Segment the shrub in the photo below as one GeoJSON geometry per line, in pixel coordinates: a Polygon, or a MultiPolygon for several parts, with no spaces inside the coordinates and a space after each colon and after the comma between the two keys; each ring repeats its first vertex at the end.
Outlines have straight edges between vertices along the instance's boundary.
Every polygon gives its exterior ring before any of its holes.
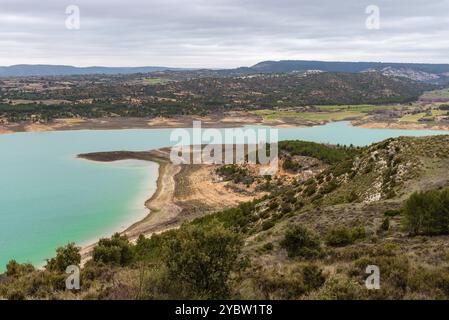
{"type": "Polygon", "coordinates": [[[323,286],[317,291],[312,293],[308,298],[314,300],[353,300],[360,299],[362,293],[365,288],[358,283],[347,279],[335,277],[330,277],[332,278],[327,279],[323,286]]]}
{"type": "Polygon", "coordinates": [[[74,243],[70,243],[63,247],[59,247],[56,251],[56,257],[53,258],[47,261],[46,269],[50,271],[65,272],[66,268],[71,265],[79,265],[81,261],[80,248],[76,247],[74,243]]]}
{"type": "Polygon", "coordinates": [[[274,248],[274,246],[271,242],[269,243],[264,244],[262,248],[264,249],[262,250],[269,252],[267,251],[272,251],[274,248]]]}
{"type": "Polygon", "coordinates": [[[347,202],[351,203],[356,201],[360,198],[359,197],[355,191],[351,191],[347,196],[346,198],[347,202]]]}
{"type": "Polygon", "coordinates": [[[267,230],[271,229],[275,224],[273,221],[269,220],[270,221],[266,221],[262,224],[262,228],[264,231],[267,230]]]}
{"type": "Polygon", "coordinates": [[[20,289],[15,289],[8,292],[7,297],[8,300],[26,300],[26,296],[24,291],[20,289]]]}
{"type": "Polygon", "coordinates": [[[312,183],[308,185],[304,191],[304,194],[307,196],[311,196],[316,193],[317,189],[317,184],[314,182],[312,182],[312,183]]]}
{"type": "Polygon", "coordinates": [[[367,265],[374,265],[378,266],[381,272],[381,288],[385,289],[389,286],[403,292],[398,293],[394,296],[398,297],[406,290],[410,273],[410,264],[407,258],[403,256],[376,256],[378,257],[361,258],[355,262],[355,266],[358,271],[361,278],[366,279],[366,273],[365,273],[367,265]]]}
{"type": "Polygon", "coordinates": [[[414,235],[420,234],[429,235],[449,234],[449,188],[440,192],[436,191],[420,192],[414,192],[405,203],[402,210],[404,215],[403,220],[403,226],[405,230],[414,235]]]}
{"type": "Polygon", "coordinates": [[[309,291],[318,289],[320,287],[325,283],[326,279],[326,278],[323,274],[323,270],[316,265],[314,264],[310,264],[305,266],[304,267],[302,271],[302,272],[304,284],[307,288],[309,291]]]}
{"type": "Polygon", "coordinates": [[[262,200],[253,200],[255,201],[241,203],[237,207],[228,209],[217,213],[200,218],[195,219],[192,223],[196,225],[207,225],[213,221],[217,221],[223,224],[224,227],[231,229],[235,231],[244,233],[248,230],[251,223],[260,220],[254,213],[255,206],[262,200]]]}
{"type": "Polygon", "coordinates": [[[337,179],[332,179],[332,180],[323,186],[322,187],[320,191],[321,194],[326,194],[330,193],[336,189],[337,189],[339,185],[338,184],[336,180],[337,179]]]}
{"type": "Polygon", "coordinates": [[[286,267],[282,265],[275,267],[270,267],[262,269],[251,276],[252,281],[256,286],[253,291],[261,291],[262,298],[267,299],[300,299],[304,294],[320,288],[325,283],[326,279],[321,268],[314,264],[308,264],[304,265],[296,265],[292,267],[286,267]]]}
{"type": "Polygon", "coordinates": [[[148,239],[141,235],[138,238],[134,247],[134,255],[136,260],[151,260],[158,259],[161,255],[163,251],[163,248],[165,244],[165,238],[169,237],[170,233],[168,232],[161,235],[154,234],[148,239]]]}
{"type": "Polygon", "coordinates": [[[253,280],[256,286],[256,290],[260,290],[263,296],[262,298],[267,300],[270,299],[281,299],[285,300],[292,299],[297,299],[308,291],[304,283],[300,268],[294,268],[290,270],[285,270],[282,266],[279,268],[269,268],[258,272],[253,276],[253,280]]]}
{"type": "Polygon", "coordinates": [[[411,290],[419,293],[420,294],[426,294],[426,296],[430,296],[431,299],[447,299],[449,296],[449,275],[448,271],[444,268],[420,268],[418,272],[414,272],[410,274],[408,281],[408,286],[411,290]]]}
{"type": "Polygon", "coordinates": [[[326,236],[326,244],[330,246],[338,247],[342,247],[353,243],[357,240],[365,238],[366,234],[364,227],[359,227],[349,228],[345,226],[341,225],[336,227],[329,230],[326,236]]]}
{"type": "Polygon", "coordinates": [[[292,160],[290,157],[286,157],[283,163],[283,169],[287,171],[297,171],[302,168],[301,164],[297,162],[292,160]]]}
{"type": "Polygon", "coordinates": [[[225,181],[232,181],[235,183],[242,183],[247,185],[251,185],[254,181],[254,177],[251,176],[251,172],[248,169],[240,167],[237,165],[234,164],[230,165],[226,165],[221,167],[216,170],[216,173],[221,176],[222,176],[225,181]]]}
{"type": "Polygon", "coordinates": [[[401,214],[401,211],[399,210],[389,209],[384,212],[384,215],[387,217],[393,217],[397,216],[401,214]]]}
{"type": "Polygon", "coordinates": [[[282,248],[286,249],[289,257],[295,257],[299,256],[304,257],[310,257],[315,255],[319,252],[320,246],[320,242],[318,238],[312,233],[308,230],[298,225],[291,228],[286,232],[284,239],[280,243],[282,248]]]}
{"type": "Polygon", "coordinates": [[[96,247],[94,248],[92,257],[95,262],[101,262],[105,264],[117,265],[124,266],[130,264],[133,260],[133,254],[132,247],[128,240],[127,236],[122,236],[116,232],[110,239],[101,239],[96,247]]]}
{"type": "Polygon", "coordinates": [[[239,236],[235,233],[225,228],[220,224],[215,222],[201,227],[190,225],[181,227],[173,238],[167,242],[167,250],[162,259],[166,266],[170,283],[178,288],[178,293],[181,297],[208,299],[221,299],[229,297],[230,292],[229,281],[230,272],[237,267],[237,259],[242,247],[242,242],[239,236]]]}
{"type": "Polygon", "coordinates": [[[386,216],[379,228],[380,231],[388,231],[390,227],[390,220],[388,216],[386,216]]]}
{"type": "Polygon", "coordinates": [[[19,277],[23,275],[31,272],[35,270],[32,264],[26,263],[22,264],[18,264],[16,260],[10,260],[6,267],[6,275],[10,277],[19,277]]]}
{"type": "Polygon", "coordinates": [[[292,210],[292,209],[291,205],[287,203],[283,203],[281,206],[281,212],[285,214],[291,212],[292,210]]]}

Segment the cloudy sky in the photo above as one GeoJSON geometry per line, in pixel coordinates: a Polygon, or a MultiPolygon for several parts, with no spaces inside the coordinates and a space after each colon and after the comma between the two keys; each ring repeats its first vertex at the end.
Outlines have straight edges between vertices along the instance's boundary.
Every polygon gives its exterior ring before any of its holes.
{"type": "Polygon", "coordinates": [[[0,0],[0,66],[25,63],[66,64],[81,66],[99,65],[110,66],[146,66],[153,65],[179,67],[227,67],[248,66],[263,60],[297,59],[314,60],[412,62],[449,63],[449,0],[218,0],[32,0],[0,0]],[[373,16],[365,12],[369,5],[377,5],[380,11],[380,29],[367,28],[366,20],[373,16]],[[80,29],[68,29],[65,25],[74,26],[75,16],[67,17],[66,8],[71,5],[77,5],[80,11],[80,29]]]}

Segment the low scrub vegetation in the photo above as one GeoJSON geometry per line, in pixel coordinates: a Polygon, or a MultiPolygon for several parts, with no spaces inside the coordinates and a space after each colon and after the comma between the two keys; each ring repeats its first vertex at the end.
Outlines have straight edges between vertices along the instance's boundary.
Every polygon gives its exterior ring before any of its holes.
{"type": "Polygon", "coordinates": [[[342,225],[336,227],[329,230],[326,236],[326,244],[330,246],[336,247],[340,247],[344,246],[349,245],[360,239],[364,239],[366,235],[365,229],[363,227],[359,226],[351,228],[342,225]]]}
{"type": "Polygon", "coordinates": [[[284,239],[280,243],[282,248],[286,249],[289,257],[312,257],[318,255],[320,251],[320,242],[318,237],[308,230],[300,226],[294,226],[286,232],[284,239]]]}

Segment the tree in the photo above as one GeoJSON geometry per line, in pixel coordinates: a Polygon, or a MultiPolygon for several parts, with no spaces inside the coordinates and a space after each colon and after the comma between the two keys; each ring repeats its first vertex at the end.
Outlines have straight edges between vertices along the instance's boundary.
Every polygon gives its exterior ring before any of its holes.
{"type": "Polygon", "coordinates": [[[407,231],[414,235],[419,234],[436,235],[449,233],[449,189],[446,189],[441,192],[436,191],[420,192],[414,192],[405,203],[403,207],[403,225],[406,231],[407,231]]]}
{"type": "Polygon", "coordinates": [[[216,222],[212,222],[208,224],[200,226],[190,225],[181,227],[176,236],[169,240],[167,244],[167,250],[162,259],[166,265],[170,282],[178,286],[184,296],[190,298],[213,299],[221,299],[226,298],[230,295],[229,278],[231,271],[235,269],[238,256],[241,250],[242,245],[242,241],[239,236],[216,222]]]}
{"type": "Polygon", "coordinates": [[[71,265],[79,265],[81,261],[80,248],[73,243],[70,243],[63,247],[59,247],[56,251],[56,257],[53,258],[47,261],[46,270],[52,271],[65,272],[66,268],[71,265]]]}

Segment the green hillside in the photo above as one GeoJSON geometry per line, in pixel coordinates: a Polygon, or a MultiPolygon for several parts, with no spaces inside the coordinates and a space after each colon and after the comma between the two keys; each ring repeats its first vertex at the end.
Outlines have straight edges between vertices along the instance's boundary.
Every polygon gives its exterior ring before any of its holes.
{"type": "MultiPolygon", "coordinates": [[[[65,265],[79,263],[80,255],[72,245],[59,249],[55,258],[49,261],[45,270],[35,270],[31,265],[8,264],[6,275],[0,276],[0,296],[12,299],[31,298],[78,299],[164,299],[169,298],[218,299],[449,299],[449,188],[449,136],[389,139],[361,149],[290,141],[280,145],[282,163],[295,162],[301,157],[318,160],[325,169],[308,179],[298,179],[284,184],[268,180],[270,194],[228,210],[206,216],[185,224],[178,229],[155,235],[148,239],[140,237],[136,244],[129,243],[127,239],[118,235],[101,241],[93,251],[93,258],[82,268],[82,292],[65,292],[63,284],[65,265]],[[368,275],[364,272],[369,265],[379,266],[381,276],[380,290],[368,290],[363,283],[368,275]]],[[[288,166],[289,172],[301,172],[301,166],[288,166]]]]}

